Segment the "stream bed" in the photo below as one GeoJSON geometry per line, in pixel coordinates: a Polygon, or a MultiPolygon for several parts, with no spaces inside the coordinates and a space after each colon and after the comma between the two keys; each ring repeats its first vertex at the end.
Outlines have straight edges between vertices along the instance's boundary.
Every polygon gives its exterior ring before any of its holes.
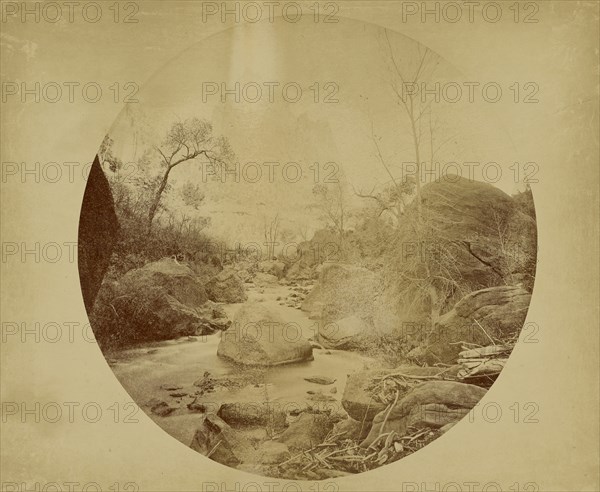
{"type": "MultiPolygon", "coordinates": [[[[203,414],[190,411],[187,405],[193,401],[204,404],[209,412],[216,412],[221,403],[259,404],[265,401],[289,409],[317,406],[339,412],[347,374],[375,366],[377,361],[356,353],[339,350],[313,349],[314,360],[260,369],[244,367],[216,355],[221,333],[207,336],[187,337],[176,340],[148,344],[110,354],[109,363],[117,378],[135,402],[162,428],[185,445],[189,445],[197,427],[202,422],[203,414]],[[202,393],[193,383],[207,376],[216,380],[229,380],[240,383],[224,386],[216,385],[213,391],[202,393]],[[163,400],[178,408],[165,417],[151,413],[148,403],[153,400],[163,400]],[[332,385],[322,385],[309,382],[304,379],[313,376],[323,376],[336,380],[332,385]],[[181,387],[177,390],[167,390],[160,386],[181,387]],[[318,397],[323,401],[315,401],[315,391],[318,397]]],[[[277,312],[288,322],[295,322],[302,327],[304,337],[308,339],[314,335],[316,321],[309,319],[306,312],[280,303],[291,292],[290,287],[276,284],[264,287],[248,286],[248,300],[244,303],[223,305],[230,319],[234,318],[236,311],[246,303],[259,302],[269,309],[277,312]]]]}

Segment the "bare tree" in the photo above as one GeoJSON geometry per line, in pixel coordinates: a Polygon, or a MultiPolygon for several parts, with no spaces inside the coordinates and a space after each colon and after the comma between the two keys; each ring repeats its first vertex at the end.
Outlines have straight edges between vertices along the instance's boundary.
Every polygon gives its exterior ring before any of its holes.
{"type": "Polygon", "coordinates": [[[147,226],[149,232],[160,203],[161,197],[168,183],[170,173],[177,166],[185,162],[191,161],[201,156],[207,159],[209,163],[220,168],[226,167],[233,159],[233,153],[226,137],[214,137],[212,125],[208,121],[194,118],[174,123],[168,133],[165,140],[161,146],[154,146],[161,159],[162,177],[148,211],[147,226]]]}
{"type": "Polygon", "coordinates": [[[300,224],[297,228],[298,233],[302,241],[307,241],[308,239],[308,224],[304,223],[300,224]]]}
{"type": "Polygon", "coordinates": [[[392,74],[391,85],[393,91],[399,104],[403,109],[409,124],[416,168],[416,204],[420,215],[422,206],[421,193],[421,168],[423,161],[423,117],[428,114],[431,122],[431,100],[424,101],[420,92],[419,87],[432,73],[439,62],[437,56],[428,49],[417,45],[415,58],[401,67],[401,61],[395,52],[389,39],[388,30],[384,28],[384,36],[389,55],[392,74]]]}
{"type": "Polygon", "coordinates": [[[373,200],[377,206],[376,214],[379,218],[384,213],[390,214],[397,228],[400,223],[401,217],[404,215],[409,197],[414,193],[415,183],[413,177],[408,177],[400,182],[391,182],[385,183],[380,191],[376,191],[376,187],[372,187],[371,192],[365,192],[361,190],[357,190],[353,187],[355,195],[361,198],[373,200]]]}
{"type": "Polygon", "coordinates": [[[267,248],[267,258],[270,260],[275,257],[275,246],[276,244],[279,226],[279,214],[277,213],[272,220],[268,221],[268,224],[265,216],[264,223],[264,234],[265,244],[267,248]]]}
{"type": "Polygon", "coordinates": [[[351,210],[347,207],[345,193],[340,179],[332,185],[316,184],[313,188],[313,194],[317,200],[310,208],[317,208],[321,213],[321,218],[327,226],[334,230],[338,237],[340,257],[345,258],[345,235],[347,222],[351,215],[351,210]]]}

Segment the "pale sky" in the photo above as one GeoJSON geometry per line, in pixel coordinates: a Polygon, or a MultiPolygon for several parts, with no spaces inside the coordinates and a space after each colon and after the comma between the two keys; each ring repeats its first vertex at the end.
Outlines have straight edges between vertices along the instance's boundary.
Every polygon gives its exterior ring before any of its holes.
{"type": "MultiPolygon", "coordinates": [[[[265,171],[259,181],[219,185],[218,198],[210,196],[216,184],[204,182],[196,164],[187,163],[174,170],[171,178],[177,185],[189,180],[202,183],[207,192],[207,200],[199,212],[207,215],[229,213],[225,221],[213,216],[214,233],[230,236],[247,227],[246,235],[262,234],[263,219],[278,212],[290,227],[299,222],[309,223],[311,230],[319,226],[306,207],[312,198],[311,189],[314,183],[343,171],[351,187],[366,193],[391,179],[377,157],[376,141],[384,161],[396,178],[400,178],[403,169],[410,170],[415,158],[409,119],[393,92],[391,83],[399,78],[394,75],[386,38],[380,26],[347,20],[322,30],[318,24],[311,23],[294,26],[267,22],[233,27],[192,46],[160,68],[135,96],[141,101],[122,113],[111,131],[121,158],[128,163],[140,153],[140,138],[132,145],[133,129],[147,128],[162,136],[173,121],[192,117],[205,118],[213,123],[216,133],[228,137],[238,158],[241,178],[249,163],[256,163],[265,171]],[[288,162],[299,163],[303,178],[293,184],[281,173],[288,162]],[[277,162],[273,182],[268,182],[266,163],[277,162]]],[[[510,194],[517,189],[515,162],[520,154],[500,120],[495,117],[496,105],[485,101],[478,85],[473,90],[473,103],[469,99],[467,82],[473,82],[436,54],[431,52],[426,65],[425,87],[435,92],[425,96],[432,108],[437,166],[423,181],[430,181],[446,172],[492,183],[510,194]],[[444,100],[444,94],[459,101],[450,103],[444,100]],[[459,98],[452,86],[463,91],[459,98]]],[[[389,37],[396,62],[407,79],[416,70],[419,53],[426,48],[409,38],[389,31],[389,37]]],[[[431,170],[429,137],[423,136],[422,158],[431,170]]],[[[425,113],[421,120],[425,136],[429,131],[429,120],[425,113]]]]}

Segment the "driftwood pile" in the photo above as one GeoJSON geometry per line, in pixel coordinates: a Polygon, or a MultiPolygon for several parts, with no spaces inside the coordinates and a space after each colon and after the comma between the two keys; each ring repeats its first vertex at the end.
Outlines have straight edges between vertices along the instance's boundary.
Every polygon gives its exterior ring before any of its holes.
{"type": "Polygon", "coordinates": [[[361,447],[356,440],[343,438],[344,433],[338,434],[330,433],[324,442],[310,449],[297,454],[278,465],[280,473],[284,476],[302,476],[312,479],[330,478],[364,472],[395,461],[418,450],[439,436],[439,431],[428,428],[422,429],[410,429],[410,433],[405,436],[400,436],[394,431],[380,435],[369,447],[361,447]]]}

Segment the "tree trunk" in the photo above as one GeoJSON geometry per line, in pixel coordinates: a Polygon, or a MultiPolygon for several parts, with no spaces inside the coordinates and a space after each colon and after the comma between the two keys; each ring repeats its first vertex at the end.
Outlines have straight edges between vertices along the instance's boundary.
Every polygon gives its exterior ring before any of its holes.
{"type": "Polygon", "coordinates": [[[419,142],[417,137],[417,133],[414,116],[411,111],[410,117],[414,144],[415,149],[416,167],[416,192],[417,208],[419,220],[421,220],[422,216],[421,188],[420,175],[420,170],[421,166],[419,142]]]}
{"type": "Polygon", "coordinates": [[[169,174],[171,169],[172,168],[168,167],[164,175],[160,185],[157,191],[151,206],[149,210],[148,216],[147,229],[148,233],[151,231],[152,223],[158,208],[160,202],[161,196],[166,187],[168,180],[169,174]]]}

